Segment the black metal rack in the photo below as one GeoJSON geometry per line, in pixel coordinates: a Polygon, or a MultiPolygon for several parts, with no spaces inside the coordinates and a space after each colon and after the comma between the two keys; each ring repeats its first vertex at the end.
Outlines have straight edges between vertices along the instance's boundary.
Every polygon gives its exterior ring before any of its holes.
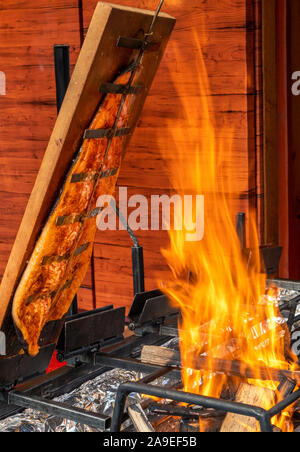
{"type": "Polygon", "coordinates": [[[296,391],[288,396],[283,400],[268,410],[255,406],[194,394],[155,386],[149,384],[161,376],[167,376],[173,369],[166,367],[162,367],[143,379],[136,382],[127,382],[119,386],[116,397],[115,403],[115,407],[111,423],[111,432],[119,432],[124,414],[126,400],[130,393],[137,393],[157,397],[161,399],[166,399],[183,403],[196,405],[228,413],[232,413],[255,418],[260,423],[261,432],[273,433],[273,428],[271,424],[271,419],[277,415],[300,398],[300,390],[296,391]]]}

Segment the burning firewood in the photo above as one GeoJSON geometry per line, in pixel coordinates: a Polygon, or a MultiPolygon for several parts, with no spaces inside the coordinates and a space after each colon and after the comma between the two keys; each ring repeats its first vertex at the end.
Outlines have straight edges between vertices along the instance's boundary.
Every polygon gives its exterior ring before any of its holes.
{"type": "MultiPolygon", "coordinates": [[[[275,397],[275,393],[270,389],[262,387],[244,383],[240,385],[234,401],[254,406],[265,408],[273,403],[275,397]]],[[[251,417],[247,417],[232,413],[228,413],[226,416],[221,428],[220,432],[255,432],[259,431],[259,427],[258,422],[255,418],[251,417]]]]}
{"type": "MultiPolygon", "coordinates": [[[[263,387],[242,383],[240,386],[235,397],[235,401],[256,406],[263,408],[273,405],[293,392],[295,388],[295,382],[288,378],[284,378],[277,389],[277,393],[270,389],[263,387]]],[[[236,414],[228,413],[223,423],[220,432],[246,432],[250,431],[254,432],[259,430],[258,423],[254,418],[241,416],[236,414]]],[[[274,426],[273,431],[277,432],[281,431],[278,427],[274,426]]]]}

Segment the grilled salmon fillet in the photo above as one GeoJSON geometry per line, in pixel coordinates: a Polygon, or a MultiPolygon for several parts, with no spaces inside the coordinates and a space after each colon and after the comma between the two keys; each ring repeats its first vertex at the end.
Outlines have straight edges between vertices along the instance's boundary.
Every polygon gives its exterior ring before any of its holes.
{"type": "MultiPolygon", "coordinates": [[[[35,356],[39,350],[38,342],[42,329],[47,322],[61,319],[66,314],[79,287],[86,273],[91,256],[96,230],[96,207],[97,199],[100,195],[113,193],[119,172],[124,149],[125,137],[115,137],[107,150],[108,138],[84,139],[81,148],[67,176],[58,199],[41,233],[14,295],[12,309],[12,314],[15,325],[23,340],[25,347],[30,355],[35,356]]],[[[101,104],[90,125],[89,129],[110,129],[114,126],[122,96],[117,94],[107,94],[101,104]]],[[[128,126],[128,118],[134,95],[127,97],[116,127],[121,128],[128,126]]],[[[120,84],[126,84],[131,74],[126,72],[115,81],[120,84]]]]}

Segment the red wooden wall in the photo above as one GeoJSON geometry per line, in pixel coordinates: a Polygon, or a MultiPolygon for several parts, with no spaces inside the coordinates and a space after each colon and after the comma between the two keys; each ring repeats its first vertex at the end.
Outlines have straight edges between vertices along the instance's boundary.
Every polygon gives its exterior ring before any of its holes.
{"type": "MultiPolygon", "coordinates": [[[[177,24],[143,111],[122,168],[118,185],[128,187],[128,196],[138,193],[149,197],[153,194],[169,194],[170,188],[166,163],[161,158],[162,145],[168,158],[172,159],[173,147],[171,131],[165,126],[171,122],[185,130],[185,137],[189,136],[188,126],[182,114],[182,105],[174,81],[184,88],[186,99],[194,103],[199,102],[199,83],[202,73],[194,74],[200,56],[195,40],[195,33],[201,43],[211,87],[211,96],[216,112],[217,135],[225,125],[234,129],[233,156],[227,164],[229,175],[237,181],[236,190],[230,194],[233,199],[236,212],[249,212],[250,207],[256,208],[259,220],[262,224],[261,132],[260,89],[260,27],[259,16],[260,0],[166,0],[163,10],[177,18],[177,24]]],[[[72,66],[76,60],[79,51],[82,32],[86,31],[97,0],[55,0],[49,3],[45,1],[0,0],[0,70],[7,74],[6,96],[0,95],[0,168],[1,176],[0,199],[0,276],[3,272],[10,250],[56,117],[53,48],[54,44],[69,44],[72,66]]],[[[131,242],[126,231],[98,231],[94,254],[94,274],[95,298],[92,292],[93,286],[92,269],[87,275],[79,293],[80,308],[85,309],[112,303],[116,306],[130,304],[132,299],[131,258],[131,242]]],[[[137,236],[144,248],[146,289],[156,288],[168,271],[159,249],[168,243],[166,231],[138,231],[137,236]]],[[[119,0],[109,2],[155,10],[158,0],[119,0]]],[[[192,153],[197,144],[194,138],[188,141],[192,153]]]]}

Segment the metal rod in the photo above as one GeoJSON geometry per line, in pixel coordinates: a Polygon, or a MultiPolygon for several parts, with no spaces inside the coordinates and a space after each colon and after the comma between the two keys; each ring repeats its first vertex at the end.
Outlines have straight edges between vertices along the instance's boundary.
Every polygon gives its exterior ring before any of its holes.
{"type": "Polygon", "coordinates": [[[144,266],[143,251],[143,247],[139,246],[138,247],[134,246],[132,248],[132,261],[133,283],[133,289],[134,295],[145,292],[144,266]]]}
{"type": "Polygon", "coordinates": [[[246,217],[245,213],[238,213],[236,219],[237,223],[236,224],[236,230],[240,243],[242,251],[243,250],[245,250],[246,246],[246,230],[245,225],[246,217]]]}
{"type": "MultiPolygon", "coordinates": [[[[161,371],[167,368],[161,366],[143,363],[135,359],[109,355],[104,353],[96,353],[96,364],[110,368],[119,368],[127,370],[132,370],[137,372],[146,373],[150,373],[157,372],[161,371]]],[[[172,368],[169,372],[171,372],[170,375],[175,378],[181,378],[181,369],[172,368]]],[[[139,338],[142,340],[144,338],[139,338]]]]}
{"type": "Polygon", "coordinates": [[[159,378],[171,372],[172,370],[172,368],[166,367],[164,368],[159,369],[148,375],[139,380],[140,383],[147,384],[154,381],[159,378]]]}
{"type": "Polygon", "coordinates": [[[70,73],[69,50],[69,45],[54,45],[54,59],[55,69],[56,89],[56,93],[57,113],[59,113],[62,104],[69,84],[70,78],[70,73]]]}
{"type": "Polygon", "coordinates": [[[207,418],[211,418],[224,417],[225,413],[218,411],[199,408],[188,407],[184,407],[173,404],[166,405],[166,404],[153,403],[149,405],[148,409],[151,413],[160,415],[169,416],[178,416],[184,418],[199,419],[200,416],[203,419],[207,418]]]}
{"type": "Polygon", "coordinates": [[[115,211],[124,227],[125,227],[129,235],[132,240],[134,245],[132,248],[132,262],[133,284],[133,289],[134,295],[141,293],[145,291],[144,265],[143,251],[143,247],[139,245],[138,239],[130,227],[127,221],[121,213],[114,200],[112,198],[110,204],[115,211]]]}
{"type": "Polygon", "coordinates": [[[202,406],[206,408],[212,408],[216,410],[232,413],[255,418],[259,421],[262,431],[267,432],[273,432],[270,420],[270,413],[263,409],[262,408],[236,402],[232,402],[185,392],[167,389],[151,385],[147,385],[139,382],[128,382],[119,386],[116,397],[114,410],[110,432],[119,432],[121,427],[121,422],[124,412],[126,400],[130,393],[135,392],[164,399],[172,400],[183,403],[189,403],[202,406]]]}
{"type": "Polygon", "coordinates": [[[148,33],[149,37],[151,35],[155,24],[159,14],[162,8],[164,1],[165,0],[160,0],[160,2],[155,13],[154,17],[149,30],[148,33]]]}
{"type": "Polygon", "coordinates": [[[284,399],[277,404],[268,411],[268,412],[271,418],[272,417],[278,414],[283,410],[294,403],[295,402],[300,398],[300,390],[298,390],[289,395],[284,399]]]}
{"type": "Polygon", "coordinates": [[[125,227],[130,237],[133,242],[135,247],[139,247],[140,246],[138,240],[136,236],[130,227],[127,221],[121,213],[118,207],[113,199],[110,202],[111,207],[114,209],[124,227],[125,227]]]}

